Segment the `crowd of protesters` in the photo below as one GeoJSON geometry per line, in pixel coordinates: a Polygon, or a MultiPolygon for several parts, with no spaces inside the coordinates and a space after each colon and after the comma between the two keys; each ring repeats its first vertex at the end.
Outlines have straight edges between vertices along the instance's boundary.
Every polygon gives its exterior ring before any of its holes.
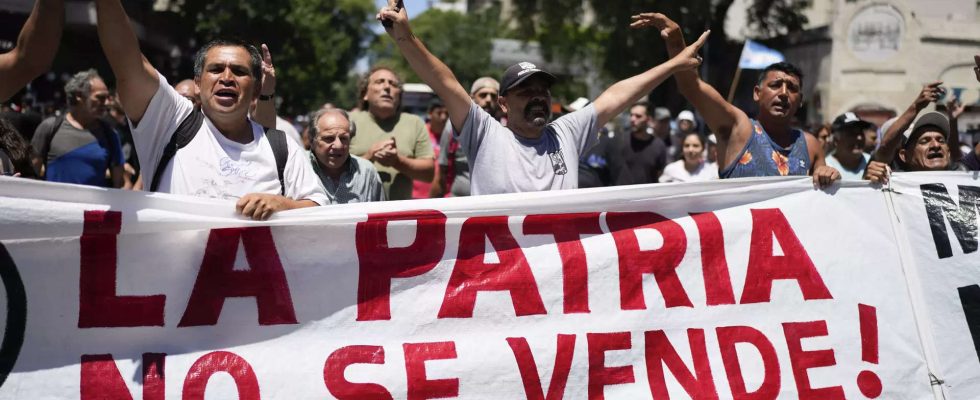
{"type": "MultiPolygon", "coordinates": [[[[754,119],[730,103],[698,76],[699,51],[710,31],[688,46],[677,23],[659,13],[634,15],[632,29],[655,28],[666,42],[669,60],[611,86],[592,102],[566,107],[561,115],[554,113],[550,89],[557,77],[526,61],[509,67],[498,79],[482,76],[465,89],[450,69],[412,33],[405,8],[388,5],[376,15],[414,71],[437,94],[424,119],[401,111],[403,79],[392,69],[374,66],[361,81],[357,108],[347,112],[328,103],[307,116],[302,130],[275,114],[275,69],[269,49],[234,40],[215,40],[203,46],[195,56],[194,76],[172,86],[140,52],[138,40],[119,0],[95,0],[99,38],[116,80],[114,93],[94,69],[77,73],[64,85],[66,110],[30,124],[0,119],[0,173],[59,182],[235,200],[240,215],[264,220],[277,211],[330,204],[491,194],[665,182],[692,182],[758,176],[811,175],[816,186],[825,187],[843,179],[887,183],[891,171],[980,170],[980,140],[960,148],[957,120],[965,108],[953,98],[939,112],[925,110],[945,97],[941,82],[927,83],[905,111],[878,127],[850,112],[804,131],[793,118],[803,101],[803,73],[790,63],[776,63],[763,70],[752,94],[760,110],[754,119]],[[668,78],[675,78],[680,93],[693,107],[678,114],[641,100],[668,78]],[[619,131],[611,121],[627,111],[628,123],[619,131]]],[[[38,0],[12,51],[0,55],[0,102],[7,99],[49,66],[56,52],[64,17],[63,0],[38,0]]],[[[975,69],[980,82],[980,58],[975,69]]]]}

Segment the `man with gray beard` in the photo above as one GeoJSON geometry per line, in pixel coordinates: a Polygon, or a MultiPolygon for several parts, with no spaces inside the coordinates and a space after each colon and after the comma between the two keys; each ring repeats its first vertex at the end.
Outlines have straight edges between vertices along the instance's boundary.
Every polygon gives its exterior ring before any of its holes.
{"type": "Polygon", "coordinates": [[[613,84],[590,105],[551,121],[551,87],[558,78],[527,61],[516,64],[506,70],[501,81],[499,103],[508,120],[506,127],[474,102],[447,66],[428,51],[411,30],[407,13],[401,2],[389,0],[388,6],[381,9],[377,16],[416,74],[435,91],[446,106],[457,137],[471,164],[471,195],[570,189],[578,188],[578,165],[580,156],[597,142],[599,129],[608,121],[645,95],[676,72],[697,68],[702,62],[696,53],[707,38],[707,32],[695,43],[673,58],[638,75],[613,84]]]}

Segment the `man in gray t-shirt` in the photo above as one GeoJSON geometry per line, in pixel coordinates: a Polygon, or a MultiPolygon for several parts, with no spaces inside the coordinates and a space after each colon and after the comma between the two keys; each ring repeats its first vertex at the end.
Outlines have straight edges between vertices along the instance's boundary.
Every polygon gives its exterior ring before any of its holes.
{"type": "Polygon", "coordinates": [[[386,24],[385,28],[417,75],[433,89],[447,107],[452,125],[459,130],[457,136],[470,162],[471,172],[471,191],[474,195],[578,188],[578,157],[597,141],[598,128],[648,93],[674,73],[699,67],[701,60],[696,53],[707,37],[706,33],[695,43],[668,61],[645,72],[612,85],[589,106],[551,122],[551,85],[557,80],[554,76],[525,61],[507,68],[501,81],[499,104],[507,119],[506,128],[475,104],[448,67],[429,52],[411,30],[405,8],[396,6],[396,0],[389,0],[389,4],[380,10],[377,18],[386,24]]]}
{"type": "Polygon", "coordinates": [[[473,195],[566,189],[578,188],[578,171],[579,155],[585,152],[597,142],[598,123],[595,107],[591,105],[546,124],[537,138],[528,138],[514,133],[472,102],[470,111],[458,136],[461,147],[474,167],[471,173],[471,191],[473,195]]]}

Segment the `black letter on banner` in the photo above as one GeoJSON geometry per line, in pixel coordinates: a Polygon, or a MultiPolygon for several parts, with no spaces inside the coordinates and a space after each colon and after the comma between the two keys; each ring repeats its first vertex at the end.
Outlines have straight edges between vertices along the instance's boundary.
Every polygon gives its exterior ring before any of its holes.
{"type": "Polygon", "coordinates": [[[951,227],[964,253],[968,254],[974,252],[978,249],[977,229],[977,217],[978,199],[980,199],[980,188],[971,186],[958,186],[959,192],[959,205],[954,203],[943,184],[925,184],[920,186],[923,196],[933,238],[939,259],[952,257],[952,251],[944,220],[948,220],[951,227]]]}
{"type": "Polygon", "coordinates": [[[958,288],[959,296],[964,312],[967,324],[970,330],[973,341],[978,357],[978,361],[980,361],[980,285],[973,285],[958,288]]]}
{"type": "Polygon", "coordinates": [[[2,343],[0,343],[0,386],[1,388],[13,369],[22,347],[25,337],[27,306],[27,300],[26,291],[16,265],[4,246],[0,243],[0,278],[3,282],[4,289],[7,296],[6,304],[7,310],[7,319],[2,343]]]}

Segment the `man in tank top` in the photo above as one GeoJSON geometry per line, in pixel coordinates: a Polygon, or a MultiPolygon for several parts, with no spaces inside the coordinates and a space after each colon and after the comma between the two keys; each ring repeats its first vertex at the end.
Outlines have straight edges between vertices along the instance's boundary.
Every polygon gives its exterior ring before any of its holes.
{"type": "MultiPolygon", "coordinates": [[[[700,79],[696,69],[674,73],[681,94],[697,108],[712,132],[716,134],[720,178],[801,175],[812,175],[815,184],[824,187],[841,178],[840,172],[826,165],[823,151],[817,139],[792,127],[792,120],[802,102],[802,72],[790,63],[781,62],[768,66],[762,73],[753,93],[753,98],[759,106],[758,120],[749,119],[746,113],[729,103],[712,87],[700,79]]],[[[676,55],[686,47],[679,25],[660,13],[645,13],[633,17],[634,26],[651,26],[659,29],[666,42],[669,55],[676,55]]]]}

